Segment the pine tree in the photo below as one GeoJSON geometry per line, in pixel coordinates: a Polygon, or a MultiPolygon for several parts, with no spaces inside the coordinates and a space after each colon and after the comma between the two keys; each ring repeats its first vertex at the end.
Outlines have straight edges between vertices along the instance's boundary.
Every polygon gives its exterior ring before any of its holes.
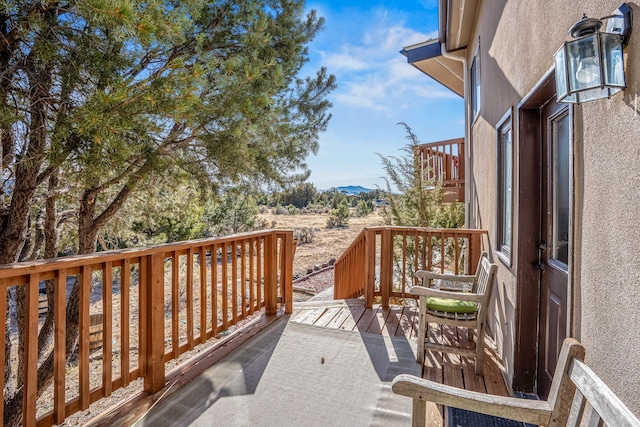
{"type": "Polygon", "coordinates": [[[464,222],[464,216],[463,205],[459,203],[443,203],[443,191],[441,183],[423,178],[422,167],[417,151],[420,143],[418,138],[406,123],[399,123],[406,130],[408,143],[401,150],[404,156],[383,156],[378,154],[383,164],[383,168],[388,176],[384,177],[387,186],[385,196],[390,205],[381,208],[381,213],[387,225],[421,227],[437,227],[456,228],[461,226],[464,222]]]}
{"type": "MultiPolygon", "coordinates": [[[[308,174],[303,162],[308,153],[317,151],[319,133],[325,129],[329,119],[327,95],[335,86],[335,78],[322,69],[313,77],[301,79],[296,76],[307,60],[307,46],[324,23],[313,11],[304,17],[304,2],[292,0],[242,0],[161,2],[130,0],[91,0],[67,3],[28,0],[4,2],[0,12],[0,160],[0,265],[57,253],[59,226],[72,216],[77,220],[77,253],[95,252],[99,232],[121,211],[126,202],[150,180],[160,176],[170,180],[173,173],[185,174],[214,189],[232,185],[259,185],[272,182],[283,183],[304,179],[308,174]]],[[[41,332],[38,380],[41,390],[51,382],[53,356],[45,353],[52,329],[54,313],[50,311],[41,332]]],[[[73,354],[78,332],[78,287],[76,283],[67,303],[67,356],[73,354]]],[[[20,423],[21,389],[13,382],[5,391],[5,426],[20,423]]],[[[24,290],[18,286],[17,305],[18,318],[24,318],[24,290]]],[[[13,376],[7,356],[4,378],[13,376]]],[[[18,327],[21,346],[24,327],[18,327]]],[[[6,354],[12,349],[7,339],[6,354]]]]}

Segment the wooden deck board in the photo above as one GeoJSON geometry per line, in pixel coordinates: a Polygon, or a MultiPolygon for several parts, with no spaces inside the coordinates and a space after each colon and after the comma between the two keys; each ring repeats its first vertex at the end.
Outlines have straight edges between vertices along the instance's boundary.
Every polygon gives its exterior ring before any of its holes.
{"type": "Polygon", "coordinates": [[[413,307],[404,306],[400,320],[400,324],[396,332],[396,336],[400,336],[403,335],[409,339],[415,339],[417,328],[417,309],[413,307]]]}
{"type": "Polygon", "coordinates": [[[388,317],[390,313],[390,310],[379,307],[374,316],[369,326],[365,332],[375,334],[380,334],[386,323],[388,317]]]}
{"type": "MultiPolygon", "coordinates": [[[[484,377],[475,374],[475,360],[462,355],[461,359],[463,376],[465,384],[465,389],[479,392],[486,393],[486,388],[484,382],[484,377]]],[[[475,349],[475,343],[469,341],[467,329],[459,328],[458,331],[458,339],[461,348],[471,349],[475,349]]]]}
{"type": "Polygon", "coordinates": [[[314,325],[319,326],[326,327],[334,318],[337,314],[341,312],[345,308],[337,307],[332,307],[330,308],[329,308],[324,312],[320,318],[318,318],[314,325]]]}
{"type": "Polygon", "coordinates": [[[384,335],[392,336],[396,336],[396,332],[400,324],[400,318],[402,317],[403,307],[395,306],[388,309],[389,313],[388,314],[387,319],[382,328],[381,333],[384,335]]]}
{"type": "Polygon", "coordinates": [[[354,330],[364,314],[369,311],[362,305],[358,307],[349,307],[350,315],[344,322],[340,327],[340,329],[349,330],[354,330]]]}
{"type": "Polygon", "coordinates": [[[376,316],[377,312],[380,308],[379,304],[378,306],[374,306],[371,310],[367,309],[359,319],[353,329],[362,332],[367,332],[373,320],[376,316]]]}
{"type": "Polygon", "coordinates": [[[313,325],[324,313],[328,309],[324,307],[319,307],[308,310],[305,310],[301,316],[292,318],[291,320],[300,323],[313,325]]]}

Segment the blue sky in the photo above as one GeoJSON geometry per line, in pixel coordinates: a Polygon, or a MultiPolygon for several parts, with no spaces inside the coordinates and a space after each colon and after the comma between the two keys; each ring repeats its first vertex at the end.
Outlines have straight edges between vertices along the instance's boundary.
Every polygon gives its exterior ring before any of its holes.
{"type": "Polygon", "coordinates": [[[382,164],[376,153],[384,155],[400,155],[399,149],[406,145],[405,132],[397,123],[406,122],[423,143],[464,136],[463,100],[456,95],[407,63],[405,57],[399,53],[402,48],[437,36],[437,0],[389,1],[307,0],[307,9],[314,9],[327,20],[322,31],[309,47],[310,63],[303,69],[303,73],[311,73],[323,66],[336,76],[338,87],[329,97],[333,104],[331,121],[327,131],[320,135],[320,149],[317,155],[308,157],[307,162],[312,173],[309,179],[319,190],[342,185],[384,186],[382,164]]]}

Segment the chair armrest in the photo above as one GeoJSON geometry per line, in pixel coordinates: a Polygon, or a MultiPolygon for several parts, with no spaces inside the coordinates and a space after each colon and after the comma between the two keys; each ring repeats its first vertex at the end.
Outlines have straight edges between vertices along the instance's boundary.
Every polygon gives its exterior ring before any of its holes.
{"type": "Polygon", "coordinates": [[[409,375],[404,374],[398,376],[393,380],[392,389],[394,393],[413,398],[415,407],[415,400],[428,401],[444,405],[514,420],[537,425],[549,425],[552,409],[547,401],[540,401],[484,394],[446,385],[409,375]]]}
{"type": "Polygon", "coordinates": [[[419,286],[414,286],[410,288],[410,294],[419,296],[424,297],[429,297],[446,298],[464,301],[469,301],[479,303],[483,301],[484,294],[480,294],[464,292],[440,290],[436,289],[419,286]]]}
{"type": "Polygon", "coordinates": [[[414,277],[424,280],[440,279],[449,281],[468,282],[473,282],[475,279],[475,275],[461,275],[445,274],[437,273],[425,270],[419,270],[414,273],[414,277]]]}

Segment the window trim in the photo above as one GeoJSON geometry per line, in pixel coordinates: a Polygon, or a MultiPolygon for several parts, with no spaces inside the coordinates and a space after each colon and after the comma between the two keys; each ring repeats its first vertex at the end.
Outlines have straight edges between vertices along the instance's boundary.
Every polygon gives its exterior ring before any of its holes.
{"type": "Polygon", "coordinates": [[[502,260],[511,267],[514,241],[515,195],[516,174],[515,165],[516,153],[514,140],[515,132],[513,108],[510,108],[501,119],[496,126],[497,180],[497,216],[496,239],[497,252],[502,260]],[[509,231],[510,242],[505,242],[505,221],[507,205],[505,199],[505,170],[504,137],[510,133],[511,154],[510,152],[511,172],[511,193],[509,202],[510,206],[509,231]]]}
{"type": "Polygon", "coordinates": [[[481,69],[480,58],[480,40],[478,40],[475,53],[470,66],[470,93],[471,109],[470,107],[471,118],[470,122],[474,124],[480,114],[481,106],[481,78],[480,73],[481,69]]]}

